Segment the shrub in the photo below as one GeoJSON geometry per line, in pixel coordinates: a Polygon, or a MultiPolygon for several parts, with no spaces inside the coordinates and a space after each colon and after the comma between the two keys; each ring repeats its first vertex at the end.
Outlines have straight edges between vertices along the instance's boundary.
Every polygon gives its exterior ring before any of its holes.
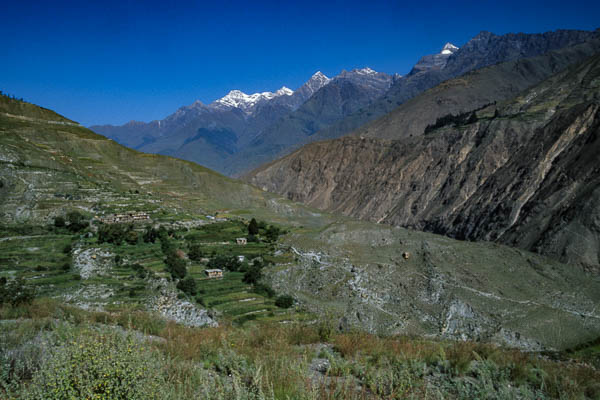
{"type": "Polygon", "coordinates": [[[84,229],[88,225],[88,221],[85,218],[80,212],[76,211],[72,211],[68,213],[66,218],[69,223],[67,227],[71,232],[78,232],[84,229]]]}
{"type": "Polygon", "coordinates": [[[9,303],[14,307],[25,304],[31,304],[35,296],[34,288],[25,284],[22,278],[15,278],[17,279],[10,280],[2,279],[0,287],[0,304],[9,303]]]}
{"type": "Polygon", "coordinates": [[[275,226],[271,225],[267,229],[266,233],[266,237],[268,241],[272,243],[277,241],[279,236],[281,232],[279,228],[275,226]]]}
{"type": "Polygon", "coordinates": [[[204,254],[200,245],[192,245],[188,253],[188,256],[191,260],[196,261],[200,261],[204,256],[204,254]]]}
{"type": "Polygon", "coordinates": [[[197,292],[197,287],[196,282],[194,278],[190,276],[187,276],[187,277],[183,279],[177,284],[177,288],[184,292],[185,293],[191,296],[195,296],[197,292]]]}
{"type": "Polygon", "coordinates": [[[54,219],[54,226],[58,228],[62,228],[66,226],[66,222],[64,217],[60,216],[59,216],[54,219]]]}
{"type": "Polygon", "coordinates": [[[71,265],[67,262],[66,262],[62,265],[61,269],[66,272],[67,271],[69,271],[71,269],[71,265]]]}
{"type": "Polygon", "coordinates": [[[132,245],[136,245],[138,243],[139,237],[137,232],[133,230],[129,230],[125,235],[125,240],[128,244],[132,245]]]}
{"type": "Polygon", "coordinates": [[[294,300],[292,296],[288,295],[281,295],[276,298],[275,303],[276,306],[281,308],[285,308],[285,309],[289,308],[294,304],[294,300]]]}
{"type": "Polygon", "coordinates": [[[98,233],[98,242],[103,243],[105,242],[114,244],[119,246],[125,239],[126,235],[128,231],[128,227],[122,224],[109,224],[100,226],[98,233]]]}
{"type": "Polygon", "coordinates": [[[261,295],[271,298],[275,296],[276,292],[268,285],[261,283],[259,283],[254,286],[254,292],[261,295]]]}
{"type": "Polygon", "coordinates": [[[146,243],[154,243],[155,241],[158,237],[158,231],[151,227],[147,227],[145,233],[144,231],[143,240],[146,243]]]}
{"type": "Polygon", "coordinates": [[[233,272],[238,271],[241,265],[240,261],[238,260],[236,256],[218,255],[210,259],[207,265],[209,268],[226,269],[233,272]]]}
{"type": "Polygon", "coordinates": [[[261,279],[262,275],[262,274],[261,270],[263,266],[261,262],[257,260],[255,260],[245,273],[243,278],[243,282],[250,284],[256,284],[261,279]]]}
{"type": "Polygon", "coordinates": [[[180,279],[184,278],[187,273],[187,268],[185,260],[181,259],[174,254],[170,253],[165,260],[165,264],[167,265],[167,270],[173,278],[180,279]]]}
{"type": "Polygon", "coordinates": [[[86,331],[57,347],[47,359],[43,361],[41,368],[35,374],[24,398],[29,399],[106,399],[159,399],[163,396],[162,391],[166,383],[159,360],[155,353],[135,342],[132,336],[125,337],[120,334],[99,334],[92,331],[86,331]]]}
{"type": "Polygon", "coordinates": [[[72,250],[72,246],[70,243],[66,245],[65,246],[62,251],[63,251],[64,254],[69,254],[72,250]]]}

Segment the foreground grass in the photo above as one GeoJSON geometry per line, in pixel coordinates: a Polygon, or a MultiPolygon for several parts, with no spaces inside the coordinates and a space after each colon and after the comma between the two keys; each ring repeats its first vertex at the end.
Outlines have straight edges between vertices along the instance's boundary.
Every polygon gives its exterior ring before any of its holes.
{"type": "Polygon", "coordinates": [[[88,312],[47,299],[37,299],[29,306],[0,308],[0,398],[52,399],[83,398],[129,399],[140,398],[180,399],[195,398],[218,399],[474,399],[547,399],[600,399],[600,372],[588,364],[572,361],[554,361],[542,356],[470,342],[443,342],[403,337],[379,337],[363,333],[337,333],[326,321],[310,325],[265,323],[244,327],[230,326],[202,329],[188,328],[139,311],[114,313],[88,312]]]}

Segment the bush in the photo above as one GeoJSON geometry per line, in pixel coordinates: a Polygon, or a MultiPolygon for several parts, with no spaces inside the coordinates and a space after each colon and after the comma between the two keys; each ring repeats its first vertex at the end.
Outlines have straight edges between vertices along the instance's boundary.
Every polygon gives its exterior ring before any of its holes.
{"type": "Polygon", "coordinates": [[[72,250],[72,246],[70,243],[68,244],[63,248],[62,252],[65,254],[69,254],[72,250]]]}
{"type": "Polygon", "coordinates": [[[210,259],[207,265],[210,268],[222,269],[226,269],[233,272],[238,271],[241,265],[240,261],[238,260],[236,256],[218,255],[210,259]]]}
{"type": "Polygon", "coordinates": [[[100,226],[98,233],[98,243],[111,243],[116,245],[120,245],[124,241],[129,230],[129,228],[123,224],[108,224],[100,226]]]}
{"type": "Polygon", "coordinates": [[[64,272],[65,270],[65,272],[70,270],[71,268],[71,267],[70,263],[66,262],[61,266],[61,268],[64,272]]]}
{"type": "Polygon", "coordinates": [[[243,282],[250,284],[256,284],[260,280],[262,276],[262,272],[261,271],[263,266],[261,262],[257,260],[254,260],[253,264],[251,265],[245,273],[243,278],[243,282]]]}
{"type": "Polygon", "coordinates": [[[269,286],[265,284],[259,283],[254,285],[254,292],[261,295],[271,298],[275,296],[276,292],[269,286]]]}
{"type": "Polygon", "coordinates": [[[158,237],[158,231],[151,227],[147,227],[145,233],[144,231],[143,240],[146,243],[154,243],[155,241],[158,237]]]}
{"type": "Polygon", "coordinates": [[[267,230],[266,233],[266,237],[269,242],[273,243],[277,241],[279,236],[281,233],[280,229],[276,226],[270,225],[267,230]]]}
{"type": "Polygon", "coordinates": [[[136,245],[138,243],[139,237],[137,232],[133,230],[129,230],[125,235],[125,240],[128,244],[132,245],[136,245]]]}
{"type": "Polygon", "coordinates": [[[191,296],[195,296],[197,292],[197,287],[196,282],[194,278],[190,276],[187,276],[187,277],[179,281],[179,282],[176,287],[185,293],[191,296]]]}
{"type": "Polygon", "coordinates": [[[162,390],[167,385],[159,359],[155,353],[135,342],[132,336],[125,337],[119,334],[99,334],[92,331],[87,331],[67,341],[53,351],[35,374],[24,398],[29,399],[106,399],[159,399],[163,397],[162,390]]]}
{"type": "Polygon", "coordinates": [[[70,231],[75,233],[85,229],[88,224],[88,222],[85,218],[79,211],[73,211],[68,213],[66,218],[69,223],[67,227],[70,231]]]}
{"type": "Polygon", "coordinates": [[[178,257],[173,253],[170,253],[165,260],[165,264],[167,265],[167,271],[170,272],[171,276],[177,279],[181,279],[185,277],[187,273],[187,268],[185,260],[178,257]]]}
{"type": "Polygon", "coordinates": [[[66,226],[66,222],[64,217],[60,216],[59,216],[54,219],[54,226],[58,228],[62,228],[66,226]]]}
{"type": "Polygon", "coordinates": [[[22,278],[18,278],[12,280],[2,279],[0,282],[0,304],[9,303],[14,307],[25,304],[31,304],[35,296],[34,288],[25,284],[22,278]]]}
{"type": "Polygon", "coordinates": [[[285,309],[289,308],[294,304],[294,300],[292,296],[288,295],[281,295],[276,298],[275,303],[276,306],[281,308],[285,308],[285,309]]]}
{"type": "Polygon", "coordinates": [[[204,254],[200,245],[192,245],[188,253],[188,256],[191,260],[196,261],[200,261],[204,256],[204,254]]]}

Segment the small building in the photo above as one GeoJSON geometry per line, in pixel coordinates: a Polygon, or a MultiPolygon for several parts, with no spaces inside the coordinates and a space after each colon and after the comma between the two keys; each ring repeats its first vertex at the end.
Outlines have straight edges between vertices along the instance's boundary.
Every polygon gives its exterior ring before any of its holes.
{"type": "Polygon", "coordinates": [[[247,238],[236,238],[236,243],[239,245],[246,245],[247,243],[247,238]]]}
{"type": "Polygon", "coordinates": [[[220,269],[208,269],[204,271],[208,278],[222,278],[223,276],[223,271],[220,269]]]}
{"type": "Polygon", "coordinates": [[[238,254],[237,259],[240,262],[244,262],[245,260],[245,256],[243,255],[239,255],[238,254]]]}
{"type": "Polygon", "coordinates": [[[115,214],[104,217],[99,218],[101,222],[109,224],[118,223],[129,223],[141,221],[146,221],[150,219],[149,215],[145,212],[139,212],[135,211],[137,212],[132,212],[115,214]]]}

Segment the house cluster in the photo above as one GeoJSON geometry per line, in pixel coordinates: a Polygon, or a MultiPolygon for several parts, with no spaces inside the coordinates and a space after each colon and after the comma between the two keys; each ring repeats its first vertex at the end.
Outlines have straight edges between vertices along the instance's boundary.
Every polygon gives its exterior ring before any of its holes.
{"type": "Polygon", "coordinates": [[[110,215],[109,216],[97,217],[101,222],[109,224],[118,223],[129,223],[149,220],[150,216],[145,212],[129,212],[125,213],[122,213],[110,215]]]}

